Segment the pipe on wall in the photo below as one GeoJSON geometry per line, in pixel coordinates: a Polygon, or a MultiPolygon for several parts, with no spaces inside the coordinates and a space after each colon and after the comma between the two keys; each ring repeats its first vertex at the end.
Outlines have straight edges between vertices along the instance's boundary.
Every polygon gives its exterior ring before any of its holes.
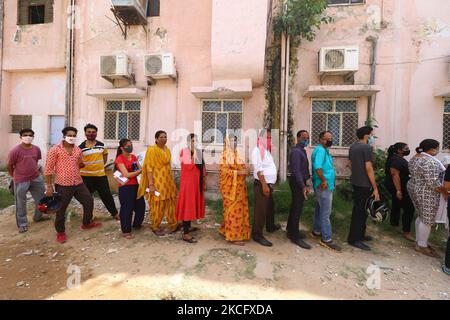
{"type": "MultiPolygon", "coordinates": [[[[371,57],[370,74],[370,78],[369,85],[373,85],[375,84],[376,76],[376,69],[377,53],[378,37],[374,36],[370,36],[366,38],[366,42],[367,41],[371,43],[371,53],[372,59],[371,57]]],[[[372,95],[368,97],[367,116],[367,123],[369,126],[372,122],[374,113],[374,107],[375,103],[376,95],[372,95]]]]}
{"type": "Polygon", "coordinates": [[[66,90],[65,113],[65,125],[67,126],[72,125],[73,120],[74,98],[74,69],[75,47],[75,20],[76,0],[70,0],[70,10],[67,10],[70,16],[68,20],[68,25],[69,31],[66,48],[67,48],[66,57],[66,90]]]}

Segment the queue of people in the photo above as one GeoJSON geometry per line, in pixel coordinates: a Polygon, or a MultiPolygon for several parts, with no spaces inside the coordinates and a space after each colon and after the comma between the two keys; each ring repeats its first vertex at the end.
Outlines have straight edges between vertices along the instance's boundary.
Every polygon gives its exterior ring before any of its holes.
{"type": "MultiPolygon", "coordinates": [[[[65,230],[66,210],[73,197],[83,206],[82,231],[102,226],[93,217],[93,194],[96,190],[112,218],[120,221],[123,237],[133,240],[133,230],[141,229],[145,214],[145,199],[149,202],[151,227],[154,235],[161,236],[183,230],[182,240],[192,244],[198,242],[194,235],[199,229],[192,226],[192,221],[205,219],[206,168],[202,150],[198,149],[198,136],[189,134],[179,156],[181,166],[180,189],[178,193],[172,170],[172,155],[167,145],[167,133],[159,130],[155,135],[155,144],[148,148],[142,167],[134,154],[132,140],[122,139],[118,145],[115,168],[122,178],[118,180],[120,211],[116,208],[105,173],[108,151],[104,144],[97,140],[97,127],[89,123],[84,129],[86,140],[76,147],[78,129],[71,127],[63,128],[63,140],[49,150],[44,171],[45,183],[39,171],[40,149],[32,144],[34,136],[33,130],[25,129],[20,132],[21,144],[11,150],[8,159],[8,171],[14,180],[17,226],[21,233],[27,232],[26,193],[30,190],[36,205],[34,221],[44,221],[50,218],[38,210],[39,199],[45,194],[48,198],[57,192],[60,198],[60,205],[56,213],[55,227],[59,244],[68,241],[65,230]],[[167,229],[160,227],[164,217],[167,222],[167,229]]],[[[415,243],[415,250],[428,256],[438,257],[438,253],[427,243],[434,224],[445,222],[450,215],[448,200],[450,189],[450,165],[447,169],[436,157],[440,149],[439,141],[429,139],[422,141],[409,163],[405,158],[411,154],[407,143],[396,143],[389,148],[385,168],[385,185],[392,197],[391,225],[402,229],[402,237],[415,243]],[[417,212],[414,240],[411,230],[415,212],[417,212]]],[[[270,234],[282,228],[275,221],[274,185],[277,181],[277,168],[271,152],[271,130],[263,129],[259,134],[257,145],[252,152],[253,173],[247,167],[237,148],[237,136],[226,136],[220,164],[220,190],[223,201],[224,219],[219,231],[226,241],[241,246],[251,238],[259,244],[269,247],[273,245],[265,236],[264,230],[270,234]],[[250,222],[246,178],[253,174],[254,211],[252,228],[250,222]]],[[[331,222],[333,195],[336,185],[336,174],[330,149],[333,145],[333,133],[326,131],[319,134],[319,143],[314,149],[310,164],[306,150],[310,143],[309,132],[302,130],[297,133],[297,143],[289,155],[291,206],[286,229],[288,239],[294,244],[309,251],[312,247],[305,240],[307,236],[298,229],[304,205],[312,188],[315,195],[315,210],[311,236],[320,240],[320,245],[335,252],[341,252],[341,248],[333,239],[331,222]]],[[[375,176],[373,152],[374,132],[373,127],[365,126],[356,131],[357,140],[349,149],[353,195],[353,207],[347,241],[350,246],[366,251],[372,250],[367,243],[374,239],[366,233],[367,205],[370,200],[377,202],[381,199],[375,176]]],[[[450,275],[450,241],[449,237],[443,271],[450,275]]]]}

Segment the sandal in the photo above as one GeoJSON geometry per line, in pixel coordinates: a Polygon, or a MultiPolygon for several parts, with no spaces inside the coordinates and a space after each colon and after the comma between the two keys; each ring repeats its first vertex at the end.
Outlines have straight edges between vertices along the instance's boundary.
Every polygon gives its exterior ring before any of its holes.
{"type": "Polygon", "coordinates": [[[131,233],[127,233],[129,234],[123,234],[124,238],[128,240],[131,240],[135,238],[133,234],[131,233]]]}
{"type": "Polygon", "coordinates": [[[418,245],[415,246],[415,251],[416,251],[430,257],[436,258],[436,255],[434,251],[430,249],[430,247],[421,247],[418,245]]]}
{"type": "Polygon", "coordinates": [[[199,242],[193,237],[192,237],[188,239],[187,239],[183,237],[182,240],[189,243],[193,244],[199,242]]]}
{"type": "Polygon", "coordinates": [[[165,232],[164,232],[160,229],[156,229],[158,230],[152,230],[152,231],[156,236],[161,237],[166,235],[165,232]]]}
{"type": "Polygon", "coordinates": [[[245,246],[245,243],[242,241],[231,241],[230,243],[237,246],[245,246]]]}
{"type": "Polygon", "coordinates": [[[25,233],[28,231],[28,227],[21,227],[20,226],[19,231],[20,234],[25,233]]]}

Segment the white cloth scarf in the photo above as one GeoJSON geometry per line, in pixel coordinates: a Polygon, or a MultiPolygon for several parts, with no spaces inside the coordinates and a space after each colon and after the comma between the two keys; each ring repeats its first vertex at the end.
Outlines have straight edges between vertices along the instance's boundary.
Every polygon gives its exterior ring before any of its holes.
{"type": "MultiPolygon", "coordinates": [[[[446,229],[449,230],[449,224],[447,212],[447,199],[446,201],[444,197],[441,193],[440,198],[439,208],[435,218],[435,223],[438,224],[444,224],[446,229]]],[[[446,169],[442,162],[435,157],[427,153],[423,152],[421,154],[431,158],[438,163],[441,169],[441,170],[445,171],[446,169]]]]}

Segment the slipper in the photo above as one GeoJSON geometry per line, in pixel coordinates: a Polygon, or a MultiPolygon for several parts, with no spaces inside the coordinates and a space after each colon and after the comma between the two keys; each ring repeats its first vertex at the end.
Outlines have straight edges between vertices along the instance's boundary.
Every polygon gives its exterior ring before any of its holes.
{"type": "Polygon", "coordinates": [[[123,234],[124,238],[128,240],[131,240],[135,238],[133,234],[129,233],[131,234],[123,234]]]}
{"type": "Polygon", "coordinates": [[[245,243],[242,241],[231,241],[230,243],[237,246],[245,246],[245,243]]]}
{"type": "Polygon", "coordinates": [[[193,244],[199,242],[194,238],[193,237],[189,239],[182,238],[183,241],[193,244]]]}

